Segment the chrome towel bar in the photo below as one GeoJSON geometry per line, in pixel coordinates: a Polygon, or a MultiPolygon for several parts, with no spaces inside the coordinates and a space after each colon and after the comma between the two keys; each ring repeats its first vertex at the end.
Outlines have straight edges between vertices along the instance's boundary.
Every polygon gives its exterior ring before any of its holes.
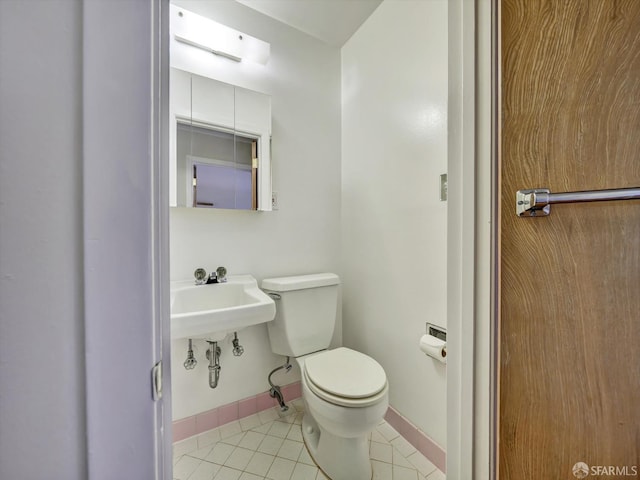
{"type": "Polygon", "coordinates": [[[556,193],[551,193],[548,189],[540,188],[542,189],[519,190],[516,194],[516,214],[521,217],[546,216],[550,214],[550,204],[606,201],[640,199],[640,187],[587,191],[556,193]]]}

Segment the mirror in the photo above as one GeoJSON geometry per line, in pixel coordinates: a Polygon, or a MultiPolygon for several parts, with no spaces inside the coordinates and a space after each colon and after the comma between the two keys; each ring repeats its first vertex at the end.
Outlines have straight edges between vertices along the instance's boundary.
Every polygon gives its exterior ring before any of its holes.
{"type": "Polygon", "coordinates": [[[171,132],[170,141],[170,205],[182,207],[215,208],[271,211],[271,179],[270,156],[271,122],[271,96],[172,68],[170,87],[171,132]]]}

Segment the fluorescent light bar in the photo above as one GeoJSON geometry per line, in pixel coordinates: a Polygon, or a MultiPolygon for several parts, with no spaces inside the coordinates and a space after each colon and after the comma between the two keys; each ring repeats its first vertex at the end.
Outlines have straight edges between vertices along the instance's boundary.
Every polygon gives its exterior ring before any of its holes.
{"type": "Polygon", "coordinates": [[[233,60],[237,62],[241,62],[242,58],[220,51],[215,50],[205,45],[200,44],[186,38],[184,38],[176,34],[174,37],[177,41],[199,48],[214,54],[220,56],[233,60]]]}
{"type": "Polygon", "coordinates": [[[238,62],[246,60],[250,60],[265,65],[268,61],[270,54],[270,44],[261,40],[184,9],[178,7],[172,4],[170,8],[171,22],[171,33],[177,41],[202,49],[209,52],[238,62]]]}

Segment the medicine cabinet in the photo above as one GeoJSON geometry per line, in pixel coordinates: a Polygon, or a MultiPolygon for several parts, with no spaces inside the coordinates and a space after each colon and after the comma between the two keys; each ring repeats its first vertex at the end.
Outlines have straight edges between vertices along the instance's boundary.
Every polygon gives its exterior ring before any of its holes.
{"type": "Polygon", "coordinates": [[[271,129],[271,96],[180,70],[171,68],[170,89],[170,116],[171,120],[170,151],[170,205],[182,207],[217,208],[251,210],[271,210],[271,164],[270,151],[271,129]]]}

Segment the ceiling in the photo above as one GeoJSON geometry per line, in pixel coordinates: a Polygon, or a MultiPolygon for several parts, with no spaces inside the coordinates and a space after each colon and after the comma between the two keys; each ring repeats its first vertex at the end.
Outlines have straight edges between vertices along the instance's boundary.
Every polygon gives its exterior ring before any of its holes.
{"type": "Polygon", "coordinates": [[[341,47],[365,21],[383,0],[236,0],[240,3],[289,25],[334,46],[341,47]]]}

